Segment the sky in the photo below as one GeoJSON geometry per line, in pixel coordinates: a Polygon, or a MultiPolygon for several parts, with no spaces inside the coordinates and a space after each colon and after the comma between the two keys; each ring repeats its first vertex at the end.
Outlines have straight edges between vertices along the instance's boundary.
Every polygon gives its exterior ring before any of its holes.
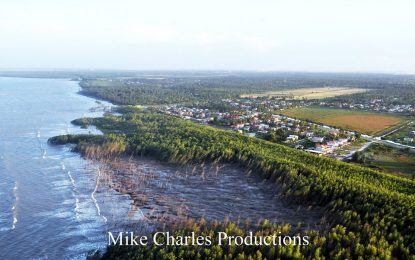
{"type": "Polygon", "coordinates": [[[248,70],[271,71],[360,72],[415,73],[415,1],[393,0],[326,0],[204,0],[178,0],[172,1],[148,0],[0,0],[0,69],[113,69],[146,70],[248,70]]]}

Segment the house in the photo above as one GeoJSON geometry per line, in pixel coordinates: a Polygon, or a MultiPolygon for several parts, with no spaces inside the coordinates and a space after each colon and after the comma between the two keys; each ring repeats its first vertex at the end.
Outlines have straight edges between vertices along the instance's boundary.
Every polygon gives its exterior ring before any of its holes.
{"type": "Polygon", "coordinates": [[[305,151],[316,154],[319,156],[323,156],[321,155],[325,154],[325,152],[316,150],[314,149],[306,149],[305,151]]]}
{"type": "Polygon", "coordinates": [[[343,145],[347,143],[348,143],[349,140],[346,138],[340,138],[342,139],[338,139],[337,142],[340,144],[338,145],[343,145]]]}
{"type": "Polygon", "coordinates": [[[234,127],[236,129],[242,129],[244,126],[244,124],[240,123],[242,124],[235,124],[234,127]]]}
{"type": "Polygon", "coordinates": [[[310,131],[312,132],[306,132],[305,136],[308,137],[312,137],[314,134],[314,132],[310,131]]]}
{"type": "Polygon", "coordinates": [[[318,151],[325,153],[330,152],[332,149],[327,145],[322,144],[320,145],[316,145],[315,150],[318,151]]]}
{"type": "Polygon", "coordinates": [[[327,145],[331,147],[335,147],[339,145],[338,144],[336,141],[330,141],[326,143],[328,144],[327,145]]]}
{"type": "Polygon", "coordinates": [[[413,142],[413,138],[407,137],[405,137],[404,140],[406,142],[413,142]]]}
{"type": "Polygon", "coordinates": [[[298,140],[298,136],[296,135],[289,135],[286,139],[287,142],[297,141],[298,140]]]}
{"type": "Polygon", "coordinates": [[[270,126],[266,124],[259,124],[258,129],[260,130],[264,130],[269,129],[270,126]]]}
{"type": "Polygon", "coordinates": [[[339,134],[340,133],[336,130],[331,130],[330,133],[332,136],[337,137],[339,134]]]}
{"type": "Polygon", "coordinates": [[[314,135],[311,139],[312,142],[319,143],[324,142],[324,137],[315,136],[314,135]]]}
{"type": "Polygon", "coordinates": [[[272,115],[272,117],[274,121],[274,122],[278,122],[281,121],[281,116],[279,115],[272,115]]]}

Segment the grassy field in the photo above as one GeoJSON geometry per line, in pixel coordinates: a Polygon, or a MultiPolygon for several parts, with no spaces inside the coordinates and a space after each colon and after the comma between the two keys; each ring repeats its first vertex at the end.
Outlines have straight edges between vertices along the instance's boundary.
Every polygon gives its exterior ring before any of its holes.
{"type": "Polygon", "coordinates": [[[245,94],[240,97],[254,97],[252,98],[261,97],[276,97],[292,99],[297,100],[306,99],[311,100],[316,99],[320,99],[338,96],[365,92],[369,90],[360,88],[341,87],[323,87],[319,88],[306,88],[287,90],[271,91],[262,93],[252,94],[245,94]]]}
{"type": "Polygon", "coordinates": [[[370,158],[367,166],[373,166],[387,172],[399,175],[405,175],[411,177],[415,177],[415,153],[405,150],[396,149],[382,145],[376,144],[370,146],[364,153],[370,158]]]}
{"type": "Polygon", "coordinates": [[[328,125],[372,135],[378,133],[384,132],[385,130],[405,121],[406,118],[387,114],[363,112],[341,109],[337,109],[308,107],[309,108],[296,108],[283,111],[281,113],[287,116],[316,122],[328,125]]]}

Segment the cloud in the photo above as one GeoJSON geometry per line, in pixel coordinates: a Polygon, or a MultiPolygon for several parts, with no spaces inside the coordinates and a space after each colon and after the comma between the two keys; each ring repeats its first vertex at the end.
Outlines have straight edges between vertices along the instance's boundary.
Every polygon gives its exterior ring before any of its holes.
{"type": "MultiPolygon", "coordinates": [[[[134,42],[141,43],[143,42],[148,43],[170,43],[175,42],[178,36],[177,32],[170,28],[166,28],[153,26],[139,25],[130,25],[123,28],[119,28],[119,32],[124,35],[130,40],[134,42]]],[[[121,38],[125,38],[121,35],[120,36],[121,38]]]]}
{"type": "Polygon", "coordinates": [[[261,69],[320,70],[324,69],[337,70],[400,71],[415,66],[415,34],[411,33],[415,23],[415,16],[411,13],[415,6],[414,1],[398,0],[394,1],[322,0],[311,1],[299,0],[285,1],[265,0],[258,2],[239,0],[201,2],[181,0],[176,1],[92,0],[41,0],[35,1],[17,0],[3,2],[0,11],[0,67],[27,67],[28,63],[34,66],[59,67],[120,68],[141,69],[145,68],[160,69],[192,68],[197,69],[261,69]]]}

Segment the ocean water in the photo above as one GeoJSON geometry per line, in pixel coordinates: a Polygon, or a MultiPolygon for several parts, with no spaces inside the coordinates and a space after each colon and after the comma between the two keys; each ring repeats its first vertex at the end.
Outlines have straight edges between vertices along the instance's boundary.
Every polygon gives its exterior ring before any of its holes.
{"type": "Polygon", "coordinates": [[[106,103],[76,94],[80,87],[77,82],[64,79],[0,78],[0,259],[85,259],[86,254],[92,250],[106,247],[106,232],[112,224],[108,222],[108,215],[111,214],[112,219],[119,219],[126,215],[123,210],[128,211],[131,202],[127,196],[105,188],[100,183],[97,165],[90,163],[71,151],[69,146],[52,146],[47,144],[48,138],[59,134],[98,132],[94,129],[81,129],[70,124],[71,120],[84,116],[101,116],[106,103]]]}

